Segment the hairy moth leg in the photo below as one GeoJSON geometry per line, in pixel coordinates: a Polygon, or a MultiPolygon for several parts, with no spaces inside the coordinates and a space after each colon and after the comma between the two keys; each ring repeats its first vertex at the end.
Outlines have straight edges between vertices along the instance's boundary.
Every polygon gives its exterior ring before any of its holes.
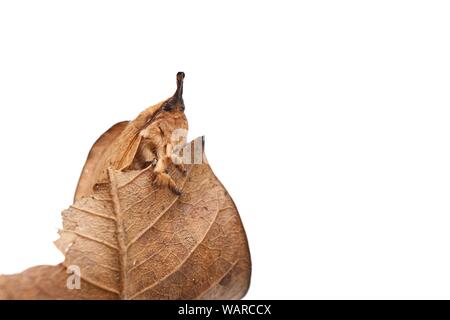
{"type": "Polygon", "coordinates": [[[157,186],[163,187],[167,187],[173,192],[178,195],[181,195],[181,191],[178,187],[173,179],[166,172],[167,165],[170,160],[170,156],[166,154],[167,147],[159,147],[157,151],[157,162],[153,171],[155,175],[154,182],[157,186]]]}
{"type": "Polygon", "coordinates": [[[187,174],[187,170],[183,162],[183,159],[176,153],[174,151],[173,145],[169,143],[166,147],[166,154],[168,157],[168,158],[175,167],[177,169],[185,175],[187,174]]]}

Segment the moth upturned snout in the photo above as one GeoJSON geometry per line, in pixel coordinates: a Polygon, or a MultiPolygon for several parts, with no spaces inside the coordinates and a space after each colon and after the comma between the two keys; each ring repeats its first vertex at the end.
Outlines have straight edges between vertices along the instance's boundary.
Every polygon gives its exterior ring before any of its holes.
{"type": "Polygon", "coordinates": [[[183,86],[184,82],[185,74],[184,72],[178,72],[176,76],[177,89],[176,90],[173,96],[166,101],[163,105],[163,110],[166,111],[179,110],[184,112],[185,108],[183,97],[183,86]]]}

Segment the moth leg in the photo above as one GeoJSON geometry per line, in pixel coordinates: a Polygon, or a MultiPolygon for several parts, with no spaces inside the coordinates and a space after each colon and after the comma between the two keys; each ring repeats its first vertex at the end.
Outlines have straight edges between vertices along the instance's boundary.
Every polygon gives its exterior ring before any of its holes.
{"type": "Polygon", "coordinates": [[[157,152],[157,162],[154,169],[155,179],[154,177],[154,182],[157,186],[164,187],[168,187],[171,191],[177,195],[181,195],[181,191],[178,187],[173,179],[165,172],[167,167],[167,163],[170,158],[166,155],[166,148],[162,146],[163,147],[158,147],[157,152]]]}
{"type": "Polygon", "coordinates": [[[170,161],[175,167],[177,169],[185,175],[187,174],[187,170],[183,162],[183,159],[176,153],[174,151],[173,145],[169,143],[166,147],[166,154],[168,157],[170,161]]]}

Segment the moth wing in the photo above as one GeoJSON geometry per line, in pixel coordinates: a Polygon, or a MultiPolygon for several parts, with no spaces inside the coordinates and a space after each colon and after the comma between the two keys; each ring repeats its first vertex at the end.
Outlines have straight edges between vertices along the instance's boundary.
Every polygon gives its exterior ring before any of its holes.
{"type": "Polygon", "coordinates": [[[117,123],[103,134],[94,144],[89,154],[81,175],[75,194],[74,199],[77,200],[84,196],[92,194],[93,189],[96,185],[101,186],[108,180],[108,168],[112,168],[118,170],[123,170],[129,168],[135,157],[142,139],[139,133],[152,119],[161,107],[162,102],[146,109],[137,116],[134,120],[121,122],[117,123]]]}
{"type": "Polygon", "coordinates": [[[74,200],[75,201],[88,194],[92,193],[92,189],[93,181],[92,181],[95,177],[94,172],[96,171],[96,167],[103,155],[105,151],[112,143],[123,131],[127,125],[128,125],[129,121],[124,121],[118,123],[114,125],[99,137],[96,141],[91,148],[89,153],[85,164],[82,170],[75,193],[74,200]]]}

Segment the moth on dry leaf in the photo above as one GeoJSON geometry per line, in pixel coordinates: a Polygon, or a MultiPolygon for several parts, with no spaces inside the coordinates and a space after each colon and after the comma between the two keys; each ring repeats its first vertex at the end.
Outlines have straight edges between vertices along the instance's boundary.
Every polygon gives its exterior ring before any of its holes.
{"type": "Polygon", "coordinates": [[[176,149],[185,144],[188,127],[188,123],[184,111],[185,107],[183,99],[183,82],[185,75],[182,71],[177,76],[177,88],[175,94],[167,100],[145,110],[134,120],[129,123],[125,122],[118,123],[105,133],[95,144],[88,158],[77,188],[75,199],[79,197],[90,193],[92,188],[98,188],[106,180],[107,174],[106,170],[110,167],[121,170],[133,169],[137,170],[142,169],[149,165],[154,165],[154,183],[158,186],[166,186],[176,194],[181,195],[181,191],[174,181],[166,172],[169,165],[174,163],[176,168],[185,174],[186,170],[178,154],[176,149]],[[111,147],[107,148],[111,140],[117,140],[111,147]]]}
{"type": "Polygon", "coordinates": [[[57,247],[65,256],[65,260],[57,266],[35,266],[19,274],[0,276],[0,299],[240,299],[246,294],[250,283],[251,264],[247,238],[235,204],[226,190],[211,170],[204,153],[204,139],[200,137],[186,144],[188,123],[184,113],[183,88],[184,72],[177,73],[177,90],[173,96],[143,111],[135,120],[118,123],[105,132],[93,145],[81,174],[72,206],[62,212],[63,228],[59,231],[60,237],[55,243],[57,247]]]}

